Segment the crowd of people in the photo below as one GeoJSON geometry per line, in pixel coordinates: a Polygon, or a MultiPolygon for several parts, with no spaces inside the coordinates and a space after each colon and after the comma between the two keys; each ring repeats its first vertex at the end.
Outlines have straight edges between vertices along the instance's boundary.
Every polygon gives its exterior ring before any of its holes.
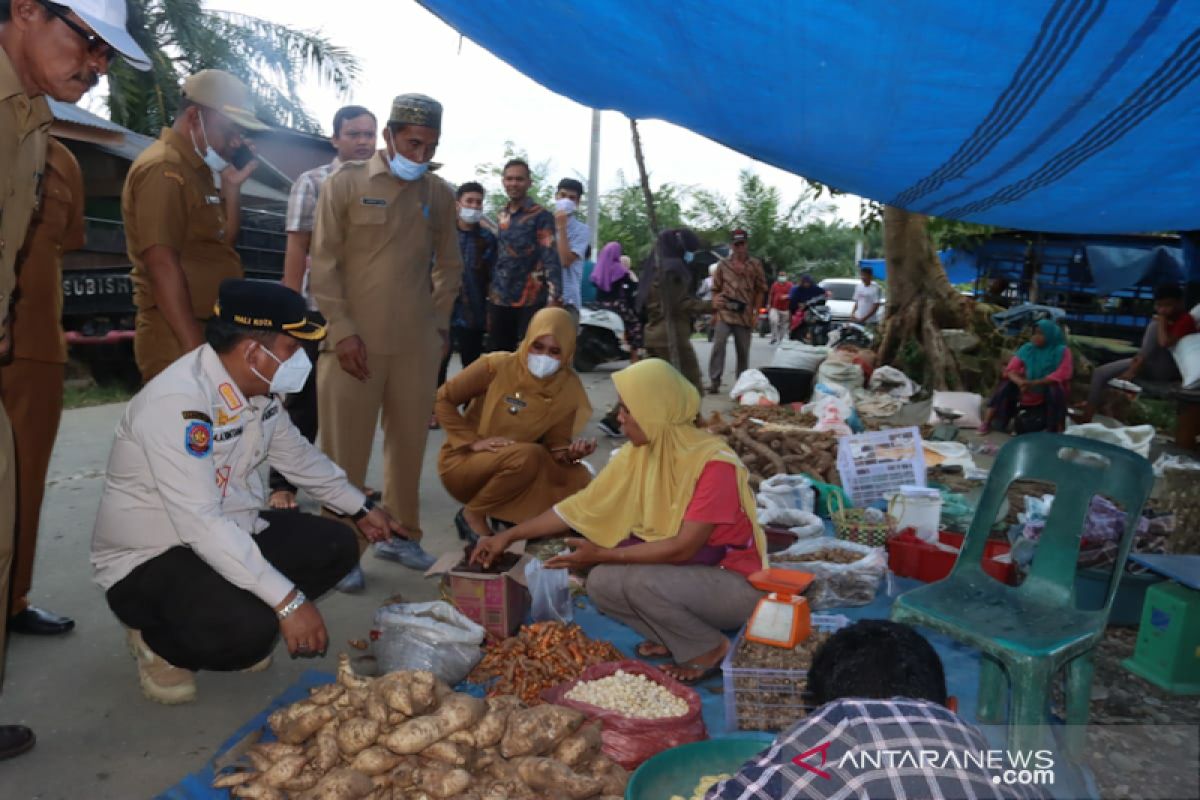
{"type": "MultiPolygon", "coordinates": [[[[576,215],[586,188],[572,177],[558,182],[552,209],[532,198],[529,164],[513,158],[501,170],[506,201],[493,222],[484,216],[485,190],[473,181],[454,187],[429,170],[442,133],[442,106],[423,94],[398,95],[382,125],[370,109],[347,105],[334,116],[331,141],[337,157],[295,179],[286,214],[287,245],[280,283],[246,280],[237,250],[242,188],[257,168],[253,136],[262,129],[249,88],[232,74],[207,68],[184,79],[174,119],[128,169],[121,201],[136,309],[133,352],[144,386],[126,407],[115,432],[90,550],[95,579],[126,632],[144,694],[167,705],[195,699],[197,670],[264,670],[280,637],[293,657],[323,655],[330,637],[314,600],[334,587],[353,592],[365,587],[359,561],[366,551],[422,571],[434,560],[421,546],[420,476],[429,428],[446,432],[437,471],[448,493],[463,504],[454,525],[486,561],[516,540],[572,529],[582,535],[561,566],[597,565],[589,589],[601,609],[642,632],[646,654],[670,654],[680,679],[695,680],[718,664],[729,644],[720,631],[745,621],[758,595],[744,577],[765,563],[745,468],[723,442],[694,428],[703,383],[690,339],[696,313],[717,313],[719,344],[734,336],[739,370],[747,366],[749,336],[767,288],[761,263],[747,254],[747,232],[734,231],[731,255],[717,264],[711,301],[699,300],[691,266],[702,245],[691,229],[662,231],[639,279],[618,242],[606,243],[589,272],[591,231],[576,215]],[[623,319],[633,365],[615,378],[620,397],[610,430],[630,439],[613,464],[596,475],[585,461],[597,443],[580,436],[592,407],[572,364],[579,310],[589,295],[623,319]],[[383,430],[383,491],[364,485],[379,420],[383,430]],[[322,515],[300,513],[296,497],[302,489],[323,507],[322,515]],[[454,351],[463,369],[448,378],[454,351]]],[[[0,594],[7,632],[54,636],[73,629],[74,620],[27,604],[48,459],[59,421],[66,356],[61,323],[61,253],[82,245],[83,175],[68,149],[49,137],[49,98],[74,103],[121,57],[138,69],[149,66],[129,32],[123,3],[9,0],[0,19],[0,222],[0,339],[4,409],[0,419],[0,594]]],[[[29,727],[0,725],[0,759],[26,751],[36,740],[29,727]]],[[[710,390],[720,385],[724,352],[709,362],[710,390]]]]}

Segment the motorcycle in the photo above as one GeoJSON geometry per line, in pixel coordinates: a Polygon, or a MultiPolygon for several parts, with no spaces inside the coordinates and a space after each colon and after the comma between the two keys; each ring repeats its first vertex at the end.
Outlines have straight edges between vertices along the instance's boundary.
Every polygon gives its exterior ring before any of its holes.
{"type": "Polygon", "coordinates": [[[874,343],[874,334],[860,323],[844,322],[835,327],[829,334],[828,339],[831,346],[842,344],[848,344],[864,349],[870,349],[874,343]]]}
{"type": "Polygon", "coordinates": [[[832,311],[827,305],[825,296],[817,296],[801,304],[793,315],[790,326],[790,338],[813,346],[822,346],[828,343],[830,330],[832,326],[832,311]]]}
{"type": "Polygon", "coordinates": [[[622,319],[616,312],[594,305],[579,308],[579,321],[575,355],[573,365],[576,372],[589,372],[600,364],[629,359],[629,353],[622,345],[625,334],[625,327],[622,319]]]}

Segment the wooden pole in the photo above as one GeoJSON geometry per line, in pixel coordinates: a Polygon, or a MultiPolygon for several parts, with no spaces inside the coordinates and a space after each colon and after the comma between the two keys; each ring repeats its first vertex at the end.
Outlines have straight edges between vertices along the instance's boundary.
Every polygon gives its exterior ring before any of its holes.
{"type": "Polygon", "coordinates": [[[653,195],[650,185],[636,119],[630,118],[630,125],[636,161],[638,167],[640,182],[647,209],[647,214],[653,237],[653,254],[656,265],[655,273],[660,287],[659,295],[667,330],[669,361],[677,370],[682,368],[680,349],[670,295],[665,289],[665,278],[657,245],[660,230],[653,195]]]}

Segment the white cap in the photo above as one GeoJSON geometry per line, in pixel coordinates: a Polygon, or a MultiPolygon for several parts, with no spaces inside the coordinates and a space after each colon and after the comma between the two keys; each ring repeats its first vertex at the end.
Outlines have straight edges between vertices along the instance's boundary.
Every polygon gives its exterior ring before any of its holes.
{"type": "Polygon", "coordinates": [[[150,60],[126,29],[127,17],[125,0],[53,0],[57,4],[71,10],[89,26],[107,43],[120,53],[131,66],[142,71],[150,70],[150,60]]]}

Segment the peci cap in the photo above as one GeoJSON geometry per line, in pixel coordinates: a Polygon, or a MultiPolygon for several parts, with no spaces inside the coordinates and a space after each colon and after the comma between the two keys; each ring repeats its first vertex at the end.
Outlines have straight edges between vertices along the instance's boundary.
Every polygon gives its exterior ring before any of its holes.
{"type": "Polygon", "coordinates": [[[56,6],[60,6],[74,12],[82,20],[102,39],[124,57],[131,66],[140,71],[150,70],[151,63],[147,55],[127,31],[127,13],[125,0],[46,0],[56,6]]]}
{"type": "Polygon", "coordinates": [[[416,93],[410,93],[397,96],[393,99],[388,125],[414,125],[428,127],[440,131],[443,107],[439,102],[428,96],[416,93]]]}
{"type": "Polygon", "coordinates": [[[222,321],[251,330],[279,332],[303,341],[319,341],[326,336],[325,320],[319,313],[309,310],[303,297],[293,290],[277,282],[245,279],[226,279],[220,284],[218,298],[213,314],[222,321]]]}
{"type": "Polygon", "coordinates": [[[732,231],[731,237],[731,241],[735,243],[740,242],[746,242],[748,239],[748,234],[746,230],[739,228],[732,231]]]}
{"type": "Polygon", "coordinates": [[[268,126],[258,120],[255,113],[255,101],[249,89],[240,79],[225,71],[214,69],[204,69],[185,79],[182,86],[182,94],[185,99],[223,114],[241,128],[251,131],[268,131],[268,126]]]}

